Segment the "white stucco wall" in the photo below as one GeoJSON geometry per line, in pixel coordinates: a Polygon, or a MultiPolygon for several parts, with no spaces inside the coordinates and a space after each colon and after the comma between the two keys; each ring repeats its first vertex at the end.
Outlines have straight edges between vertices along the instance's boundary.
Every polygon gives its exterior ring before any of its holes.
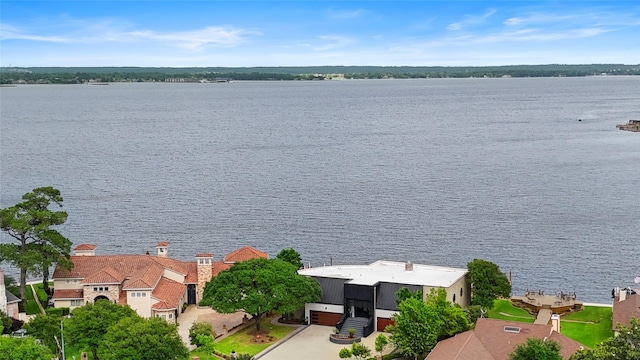
{"type": "Polygon", "coordinates": [[[151,308],[152,304],[151,293],[150,291],[142,290],[128,290],[127,293],[127,304],[134,310],[142,317],[148,318],[152,316],[151,308]],[[138,294],[144,293],[146,295],[142,297],[138,296],[132,296],[133,293],[138,294]]]}

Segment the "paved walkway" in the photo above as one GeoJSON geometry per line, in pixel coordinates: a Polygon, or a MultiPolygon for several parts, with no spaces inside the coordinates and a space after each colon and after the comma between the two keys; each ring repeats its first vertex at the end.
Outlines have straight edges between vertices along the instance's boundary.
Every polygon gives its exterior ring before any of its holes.
{"type": "Polygon", "coordinates": [[[184,343],[191,351],[196,347],[190,344],[189,333],[189,329],[194,323],[201,322],[207,322],[212,324],[215,333],[221,336],[216,338],[217,341],[238,330],[237,327],[242,324],[245,314],[241,312],[230,314],[220,314],[208,307],[199,307],[195,305],[190,305],[178,318],[178,332],[184,343]]]}
{"type": "MultiPolygon", "coordinates": [[[[301,359],[308,360],[340,360],[339,351],[345,347],[350,347],[350,345],[343,345],[335,344],[329,341],[329,335],[333,333],[334,327],[315,325],[311,325],[302,328],[299,332],[294,331],[293,335],[286,337],[282,340],[261,353],[257,354],[255,358],[261,360],[297,360],[301,359]]],[[[362,340],[362,343],[372,350],[372,355],[378,355],[375,351],[375,339],[379,333],[375,332],[362,340]]],[[[384,354],[388,353],[393,349],[390,346],[384,354]]]]}

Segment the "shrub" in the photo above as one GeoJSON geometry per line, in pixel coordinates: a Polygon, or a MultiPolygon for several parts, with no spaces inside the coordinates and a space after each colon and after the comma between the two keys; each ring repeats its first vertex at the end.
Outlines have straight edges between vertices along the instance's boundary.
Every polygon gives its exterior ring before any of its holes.
{"type": "Polygon", "coordinates": [[[215,339],[215,333],[211,324],[204,322],[194,323],[189,330],[189,336],[191,343],[197,347],[205,346],[210,344],[205,340],[208,336],[211,340],[215,339]]]}
{"type": "Polygon", "coordinates": [[[45,313],[51,315],[55,315],[60,317],[67,316],[70,312],[69,308],[63,307],[59,308],[49,308],[45,309],[45,313]]]}

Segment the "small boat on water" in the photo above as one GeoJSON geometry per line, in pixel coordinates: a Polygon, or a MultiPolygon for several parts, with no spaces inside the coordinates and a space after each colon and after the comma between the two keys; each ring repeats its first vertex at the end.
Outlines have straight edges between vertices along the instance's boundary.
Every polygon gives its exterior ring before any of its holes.
{"type": "Polygon", "coordinates": [[[626,124],[620,124],[616,125],[617,129],[635,132],[640,132],[640,120],[628,120],[630,121],[626,124]]]}

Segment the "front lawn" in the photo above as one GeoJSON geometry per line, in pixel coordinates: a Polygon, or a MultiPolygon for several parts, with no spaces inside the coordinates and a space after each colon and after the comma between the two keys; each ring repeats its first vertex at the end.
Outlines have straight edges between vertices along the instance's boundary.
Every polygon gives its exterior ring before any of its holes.
{"type": "Polygon", "coordinates": [[[561,333],[591,348],[606,339],[613,336],[612,325],[612,307],[607,307],[585,306],[584,310],[563,316],[561,320],[561,333]]]}
{"type": "Polygon", "coordinates": [[[263,350],[272,345],[276,342],[296,329],[296,327],[276,325],[271,323],[274,317],[261,319],[261,330],[266,333],[257,338],[253,335],[255,331],[255,323],[246,328],[226,337],[219,342],[215,343],[214,348],[218,352],[229,354],[233,351],[239,354],[247,353],[253,356],[263,350]]]}
{"type": "Polygon", "coordinates": [[[519,322],[532,323],[535,321],[535,317],[524,310],[516,307],[511,304],[510,300],[495,300],[493,309],[489,310],[487,314],[489,318],[496,319],[519,322]]]}

